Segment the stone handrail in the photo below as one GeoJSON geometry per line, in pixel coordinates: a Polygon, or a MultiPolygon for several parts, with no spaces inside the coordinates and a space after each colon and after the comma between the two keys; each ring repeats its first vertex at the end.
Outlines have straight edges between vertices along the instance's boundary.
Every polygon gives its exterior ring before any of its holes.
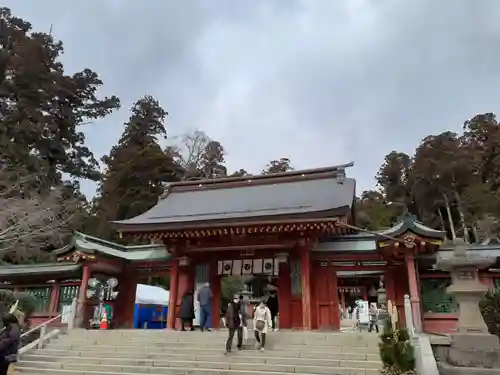
{"type": "Polygon", "coordinates": [[[415,368],[418,373],[422,375],[439,375],[439,372],[436,360],[434,356],[428,335],[421,333],[417,333],[415,327],[413,320],[413,315],[411,303],[409,295],[404,295],[404,303],[406,327],[410,337],[411,343],[414,348],[415,362],[415,368]]]}
{"type": "Polygon", "coordinates": [[[49,339],[56,336],[60,333],[60,330],[55,330],[52,332],[47,333],[47,329],[50,324],[60,319],[61,321],[66,320],[67,325],[67,329],[73,329],[74,327],[77,301],[75,297],[68,311],[64,312],[53,318],[48,320],[24,333],[21,336],[21,338],[26,337],[32,333],[40,330],[39,338],[29,343],[20,349],[20,355],[31,349],[36,347],[39,349],[43,348],[45,340],[49,339]]]}
{"type": "Polygon", "coordinates": [[[407,293],[404,297],[404,307],[406,323],[406,328],[411,338],[416,336],[416,332],[415,325],[413,319],[413,315],[410,297],[407,293]]]}

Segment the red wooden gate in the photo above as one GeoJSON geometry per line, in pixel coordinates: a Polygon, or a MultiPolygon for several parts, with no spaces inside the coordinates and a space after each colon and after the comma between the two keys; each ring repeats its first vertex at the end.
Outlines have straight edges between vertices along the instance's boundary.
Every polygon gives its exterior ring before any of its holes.
{"type": "Polygon", "coordinates": [[[327,262],[313,263],[312,282],[313,286],[314,300],[312,301],[315,312],[315,322],[313,322],[313,327],[320,329],[336,330],[340,329],[339,302],[338,298],[337,279],[334,269],[327,264],[327,262]]]}

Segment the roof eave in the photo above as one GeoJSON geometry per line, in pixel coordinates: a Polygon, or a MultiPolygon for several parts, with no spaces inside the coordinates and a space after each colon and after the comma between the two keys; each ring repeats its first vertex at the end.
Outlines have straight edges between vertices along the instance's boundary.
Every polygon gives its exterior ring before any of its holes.
{"type": "Polygon", "coordinates": [[[231,218],[216,220],[207,220],[201,219],[182,222],[153,223],[147,222],[130,222],[129,220],[119,221],[111,221],[112,228],[120,232],[136,232],[159,231],[194,229],[205,227],[224,227],[250,225],[268,225],[307,220],[326,221],[336,220],[349,214],[350,206],[344,206],[316,212],[308,212],[282,215],[264,216],[252,216],[237,218],[231,218]]]}
{"type": "Polygon", "coordinates": [[[13,269],[12,267],[2,269],[0,267],[0,276],[5,277],[20,277],[29,275],[30,276],[44,275],[55,274],[69,274],[77,271],[81,268],[80,264],[67,262],[65,263],[59,263],[49,264],[39,265],[41,264],[26,265],[17,269],[13,269]],[[9,273],[5,273],[4,271],[9,271],[9,273]]]}

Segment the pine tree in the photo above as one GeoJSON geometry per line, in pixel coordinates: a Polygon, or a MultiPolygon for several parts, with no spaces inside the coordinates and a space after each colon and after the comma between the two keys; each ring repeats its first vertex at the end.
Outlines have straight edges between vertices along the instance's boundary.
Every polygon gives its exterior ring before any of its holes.
{"type": "Polygon", "coordinates": [[[384,375],[410,375],[415,374],[415,368],[414,349],[410,342],[410,338],[407,330],[405,329],[393,328],[390,318],[386,322],[383,333],[380,335],[381,340],[379,347],[380,354],[384,367],[384,375]]]}
{"type": "Polygon", "coordinates": [[[152,96],[146,96],[135,103],[131,111],[131,116],[117,145],[112,148],[109,154],[102,159],[105,164],[105,170],[103,178],[98,190],[99,196],[95,203],[95,210],[99,218],[99,226],[96,230],[96,234],[104,238],[117,240],[116,235],[109,225],[109,221],[127,219],[143,213],[155,205],[163,192],[165,183],[180,180],[183,170],[176,164],[172,155],[163,151],[159,143],[160,136],[166,138],[167,133],[164,124],[167,113],[152,96]]]}

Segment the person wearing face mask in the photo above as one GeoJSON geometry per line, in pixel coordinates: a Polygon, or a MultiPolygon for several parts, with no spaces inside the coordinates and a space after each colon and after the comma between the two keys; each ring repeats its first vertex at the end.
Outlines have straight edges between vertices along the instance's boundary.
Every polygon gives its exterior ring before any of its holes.
{"type": "Polygon", "coordinates": [[[20,339],[21,331],[18,319],[14,314],[8,314],[3,317],[3,322],[4,328],[0,334],[0,375],[7,375],[9,367],[11,363],[17,362],[17,356],[20,343],[20,339]]]}
{"type": "Polygon", "coordinates": [[[240,300],[239,296],[235,296],[228,306],[225,317],[226,323],[228,330],[228,338],[226,342],[226,354],[231,352],[233,340],[235,333],[237,334],[237,349],[240,350],[242,349],[243,341],[243,318],[241,312],[241,307],[240,300]]]}

